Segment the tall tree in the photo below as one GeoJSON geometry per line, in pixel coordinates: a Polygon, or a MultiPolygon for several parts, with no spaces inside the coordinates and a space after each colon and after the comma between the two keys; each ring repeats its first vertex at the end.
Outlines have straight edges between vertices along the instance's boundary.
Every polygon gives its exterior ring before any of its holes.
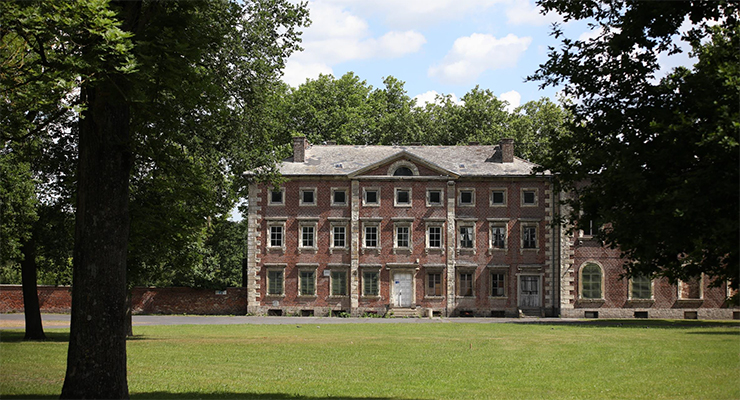
{"type": "Polygon", "coordinates": [[[627,260],[626,275],[666,276],[673,281],[689,279],[704,272],[718,285],[728,280],[736,290],[740,279],[739,254],[740,177],[739,164],[740,44],[739,10],[737,3],[724,1],[650,2],[627,1],[589,2],[562,0],[541,0],[542,12],[557,11],[567,20],[589,20],[598,37],[581,40],[565,39],[557,26],[553,35],[563,38],[561,48],[550,50],[549,59],[529,80],[541,80],[543,85],[565,85],[564,92],[575,100],[569,107],[573,115],[569,133],[553,140],[553,152],[544,166],[554,172],[562,187],[573,192],[571,222],[599,221],[606,224],[599,235],[609,245],[620,248],[627,260]],[[692,68],[677,68],[658,81],[659,56],[680,51],[677,41],[679,35],[691,44],[696,63],[692,68]],[[687,21],[692,28],[682,35],[679,30],[687,21]]]}
{"type": "Polygon", "coordinates": [[[298,27],[308,22],[305,7],[278,0],[259,0],[244,2],[111,2],[92,0],[56,2],[3,2],[0,11],[3,44],[8,43],[13,63],[3,63],[3,91],[10,99],[2,104],[13,127],[8,139],[25,139],[36,134],[48,134],[43,123],[34,123],[41,129],[27,129],[37,113],[50,120],[60,105],[81,110],[79,125],[72,318],[67,370],[62,398],[128,398],[125,349],[126,260],[129,231],[129,191],[131,171],[136,166],[137,176],[187,160],[206,176],[227,175],[215,189],[228,194],[241,182],[237,172],[273,162],[275,155],[271,134],[261,122],[266,97],[272,89],[287,56],[298,47],[298,27]],[[48,110],[26,112],[25,105],[38,102],[51,104],[48,110]]]}

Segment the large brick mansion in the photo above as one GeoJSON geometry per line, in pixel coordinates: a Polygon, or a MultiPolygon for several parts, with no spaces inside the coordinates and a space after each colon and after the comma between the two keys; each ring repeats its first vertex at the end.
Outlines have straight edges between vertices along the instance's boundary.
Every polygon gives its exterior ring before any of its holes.
{"type": "Polygon", "coordinates": [[[506,139],[496,146],[358,146],[312,145],[302,137],[294,138],[294,155],[279,166],[285,182],[279,186],[252,184],[249,190],[247,290],[247,306],[249,313],[289,315],[373,314],[462,316],[519,316],[709,318],[740,318],[740,312],[727,306],[728,287],[712,287],[703,279],[671,285],[664,279],[620,279],[622,262],[618,251],[606,248],[590,238],[590,226],[571,235],[565,227],[553,224],[553,216],[558,214],[561,194],[553,192],[548,173],[533,174],[534,164],[514,156],[514,140],[506,139]]]}

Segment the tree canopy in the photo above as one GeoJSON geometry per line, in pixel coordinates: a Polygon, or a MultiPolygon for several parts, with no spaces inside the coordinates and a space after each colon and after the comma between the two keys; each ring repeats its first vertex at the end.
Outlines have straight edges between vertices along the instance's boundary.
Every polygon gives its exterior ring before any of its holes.
{"type": "MultiPolygon", "coordinates": [[[[0,6],[0,74],[4,152],[12,151],[12,142],[49,138],[53,142],[59,140],[58,132],[48,128],[72,110],[77,121],[71,142],[76,156],[75,229],[72,318],[67,372],[62,397],[127,398],[125,343],[126,266],[131,210],[174,210],[165,216],[163,223],[197,228],[206,225],[206,218],[230,208],[242,183],[241,171],[272,164],[278,157],[267,119],[267,104],[288,54],[298,49],[299,27],[308,23],[305,7],[280,0],[172,2],[86,0],[51,2],[36,1],[3,2],[0,6]],[[188,224],[199,219],[201,224],[188,224]]],[[[154,252],[140,251],[143,260],[154,252]]],[[[156,232],[157,224],[145,224],[156,232]]],[[[186,238],[192,231],[181,232],[186,238]]]]}
{"type": "Polygon", "coordinates": [[[739,254],[739,202],[740,78],[740,29],[737,3],[721,1],[661,2],[540,0],[538,4],[546,11],[556,11],[567,20],[586,20],[597,34],[596,38],[577,40],[565,37],[557,25],[552,33],[562,40],[560,48],[550,48],[549,59],[529,80],[540,80],[543,85],[564,85],[564,93],[574,100],[568,107],[573,116],[567,133],[554,137],[551,156],[542,163],[555,174],[560,185],[574,195],[568,202],[573,211],[566,218],[576,225],[596,221],[602,225],[599,236],[606,244],[619,248],[627,259],[626,275],[666,276],[672,281],[690,279],[704,272],[716,285],[728,281],[736,290],[740,279],[739,254]],[[679,67],[658,80],[660,56],[679,52],[678,37],[690,43],[695,64],[691,68],[679,67]],[[692,26],[687,32],[680,33],[681,25],[692,26]]]}

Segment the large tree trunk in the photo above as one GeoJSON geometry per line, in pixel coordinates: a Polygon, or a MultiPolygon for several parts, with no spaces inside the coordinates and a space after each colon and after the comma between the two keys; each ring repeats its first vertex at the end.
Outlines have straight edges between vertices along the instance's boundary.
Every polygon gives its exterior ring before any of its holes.
{"type": "Polygon", "coordinates": [[[66,374],[61,398],[73,398],[121,399],[129,397],[126,370],[126,264],[129,229],[129,179],[132,161],[130,150],[130,109],[124,98],[128,82],[114,76],[108,81],[82,89],[88,108],[83,113],[80,124],[77,203],[74,254],[71,327],[66,374]]]}
{"type": "Polygon", "coordinates": [[[22,250],[24,258],[21,263],[22,285],[24,305],[25,325],[25,340],[42,340],[46,339],[43,329],[37,287],[37,281],[36,246],[35,239],[32,235],[23,245],[22,250]]]}

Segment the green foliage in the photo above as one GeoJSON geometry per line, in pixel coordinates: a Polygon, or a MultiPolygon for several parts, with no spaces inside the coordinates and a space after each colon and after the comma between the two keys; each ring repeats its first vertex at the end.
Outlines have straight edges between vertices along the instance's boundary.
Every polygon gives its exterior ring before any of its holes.
{"type": "MultiPolygon", "coordinates": [[[[294,398],[321,399],[331,398],[518,399],[738,399],[740,392],[736,379],[740,361],[737,356],[738,326],[730,324],[678,324],[662,321],[632,321],[622,324],[600,322],[605,326],[584,325],[437,323],[429,324],[403,323],[309,324],[303,318],[290,325],[223,325],[137,326],[137,336],[127,343],[131,398],[233,398],[237,399],[294,398]],[[251,372],[245,371],[246,360],[251,372]]],[[[4,362],[0,364],[0,393],[5,397],[37,398],[58,395],[64,370],[65,334],[47,329],[48,342],[21,342],[23,332],[3,331],[1,347],[4,362]]]]}
{"type": "Polygon", "coordinates": [[[29,238],[31,233],[31,228],[38,217],[35,208],[37,201],[34,191],[35,187],[30,166],[19,154],[6,146],[4,149],[0,149],[0,222],[0,266],[4,266],[12,261],[17,262],[22,259],[21,248],[23,242],[29,238]]]}
{"type": "MultiPolygon", "coordinates": [[[[542,80],[544,86],[565,83],[565,93],[576,100],[568,107],[573,116],[569,133],[554,137],[553,151],[543,165],[555,173],[562,187],[573,192],[571,222],[599,221],[608,223],[599,235],[608,245],[619,247],[630,261],[625,272],[629,275],[663,275],[674,281],[706,273],[716,285],[728,280],[737,290],[740,278],[740,228],[738,224],[740,204],[739,170],[740,110],[740,70],[740,34],[738,5],[731,2],[630,2],[588,3],[552,0],[539,2],[545,9],[559,12],[567,19],[593,18],[600,33],[596,39],[576,41],[564,37],[561,49],[551,49],[550,58],[530,79],[542,80]],[[654,78],[658,68],[658,54],[678,51],[673,40],[687,17],[695,25],[684,37],[690,41],[697,62],[692,69],[678,68],[659,81],[654,78]]],[[[562,35],[556,26],[555,35],[562,35]]]]}

